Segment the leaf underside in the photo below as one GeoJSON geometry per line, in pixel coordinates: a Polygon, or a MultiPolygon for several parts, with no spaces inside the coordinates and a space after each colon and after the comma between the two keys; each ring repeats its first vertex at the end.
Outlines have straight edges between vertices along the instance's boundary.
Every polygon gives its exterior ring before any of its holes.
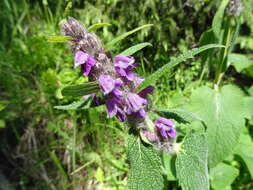
{"type": "Polygon", "coordinates": [[[203,135],[191,133],[185,137],[182,147],[183,149],[184,150],[177,155],[176,164],[176,171],[177,177],[181,186],[183,190],[209,190],[208,167],[207,168],[208,158],[208,152],[206,140],[206,137],[203,135]]]}

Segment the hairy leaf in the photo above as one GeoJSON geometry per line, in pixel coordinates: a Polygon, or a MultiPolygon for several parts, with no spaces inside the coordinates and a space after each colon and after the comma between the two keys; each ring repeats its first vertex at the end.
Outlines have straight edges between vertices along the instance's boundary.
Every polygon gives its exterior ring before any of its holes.
{"type": "Polygon", "coordinates": [[[152,44],[145,42],[143,43],[141,43],[133,46],[127,49],[120,53],[121,55],[130,56],[132,55],[138,51],[148,46],[152,46],[152,44]]]}
{"type": "Polygon", "coordinates": [[[158,154],[158,152],[156,152],[152,146],[143,143],[140,139],[140,138],[135,136],[131,134],[128,139],[128,157],[130,164],[130,168],[128,180],[128,188],[131,190],[163,190],[165,186],[165,181],[162,174],[161,169],[161,159],[158,154]]]}
{"type": "Polygon", "coordinates": [[[230,186],[238,175],[239,174],[239,170],[234,167],[227,164],[221,163],[215,167],[210,170],[210,174],[211,184],[212,188],[216,190],[220,190],[225,189],[225,188],[230,186]]]}
{"type": "Polygon", "coordinates": [[[112,25],[108,23],[98,23],[96,24],[95,24],[89,27],[88,30],[89,32],[94,31],[98,29],[104,27],[112,25]]]}
{"type": "Polygon", "coordinates": [[[194,91],[191,97],[190,110],[199,115],[204,121],[207,127],[207,135],[209,155],[209,162],[211,167],[213,167],[223,160],[226,157],[230,154],[238,142],[241,131],[241,129],[244,125],[244,118],[246,114],[244,105],[243,96],[242,92],[236,87],[231,85],[227,85],[217,91],[205,86],[199,88],[194,91]]]}
{"type": "Polygon", "coordinates": [[[153,24],[148,24],[141,26],[132,30],[121,35],[117,37],[108,43],[107,44],[106,46],[110,49],[113,45],[114,45],[128,36],[138,31],[148,27],[153,26],[153,24]]]}
{"type": "Polygon", "coordinates": [[[73,85],[65,87],[62,91],[62,95],[65,96],[82,96],[98,92],[99,90],[99,86],[97,82],[86,82],[86,83],[78,85],[73,85]]]}
{"type": "Polygon", "coordinates": [[[177,177],[181,186],[183,190],[209,190],[208,167],[207,165],[208,161],[208,152],[206,138],[203,134],[198,134],[190,133],[185,137],[183,142],[182,147],[183,150],[177,155],[176,164],[176,171],[177,177]]]}
{"type": "Polygon", "coordinates": [[[69,36],[51,36],[47,38],[48,42],[57,43],[62,43],[67,42],[71,40],[73,40],[73,38],[69,36]]]}
{"type": "Polygon", "coordinates": [[[152,84],[162,76],[175,66],[184,61],[187,59],[192,58],[196,55],[208,49],[213,48],[219,48],[224,47],[224,46],[217,44],[208,44],[210,45],[206,45],[199,48],[195,48],[184,53],[178,57],[174,59],[165,65],[160,68],[155,72],[148,77],[139,85],[137,90],[140,90],[152,84]]]}
{"type": "Polygon", "coordinates": [[[194,113],[190,112],[186,110],[180,109],[171,109],[169,110],[156,110],[155,112],[159,114],[160,115],[161,115],[166,118],[173,119],[175,119],[177,122],[182,123],[189,123],[195,120],[198,120],[202,122],[203,121],[199,116],[194,113]]]}
{"type": "Polygon", "coordinates": [[[77,101],[70,103],[72,104],[64,105],[54,106],[55,109],[66,110],[73,110],[78,109],[84,106],[87,101],[83,99],[78,101],[77,101]]]}

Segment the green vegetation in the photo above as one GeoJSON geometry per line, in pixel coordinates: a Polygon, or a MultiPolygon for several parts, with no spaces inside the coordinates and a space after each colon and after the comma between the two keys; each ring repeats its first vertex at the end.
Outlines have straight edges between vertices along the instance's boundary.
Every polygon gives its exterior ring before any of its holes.
{"type": "MultiPolygon", "coordinates": [[[[187,178],[190,174],[203,173],[202,185],[209,184],[202,161],[208,161],[211,187],[215,190],[253,190],[253,34],[253,15],[252,0],[242,0],[244,9],[241,16],[235,19],[225,16],[228,1],[210,0],[147,0],[143,1],[105,0],[88,1],[70,0],[42,0],[38,1],[24,0],[1,0],[0,8],[0,120],[0,189],[91,189],[126,190],[127,180],[134,180],[134,175],[142,175],[142,172],[129,170],[129,161],[145,170],[150,169],[138,165],[148,161],[144,155],[141,160],[136,161],[132,153],[127,153],[127,127],[115,119],[108,119],[103,106],[89,108],[90,104],[80,98],[66,95],[89,88],[92,92],[97,89],[97,84],[82,86],[77,85],[88,81],[78,70],[73,69],[73,58],[65,43],[50,43],[70,40],[61,37],[59,23],[68,16],[72,16],[79,20],[90,30],[95,31],[109,50],[116,54],[134,55],[136,60],[140,63],[137,73],[148,78],[140,88],[152,82],[156,87],[156,91],[151,97],[158,113],[169,114],[171,118],[180,116],[182,122],[178,122],[179,141],[185,136],[183,148],[188,149],[185,154],[180,154],[177,160],[165,154],[162,161],[164,165],[162,169],[168,189],[179,190],[189,185],[182,178],[199,185],[199,180],[195,178],[187,178]],[[184,171],[174,172],[187,159],[192,160],[200,152],[204,160],[199,160],[184,171]],[[201,123],[207,123],[207,136],[192,134],[187,124],[189,120],[196,131],[203,130],[201,123]],[[209,44],[221,44],[225,48],[213,48],[203,51],[209,44]],[[189,111],[189,114],[179,109],[185,106],[189,111]],[[207,146],[211,157],[207,159],[207,150],[207,146]],[[203,49],[193,49],[204,45],[203,49]],[[203,149],[196,149],[201,144],[203,149]],[[208,108],[207,101],[212,102],[208,108]],[[194,167],[200,167],[195,172],[194,167]],[[153,75],[156,70],[160,71],[153,75]]],[[[142,151],[156,154],[152,148],[141,145],[142,151]]],[[[138,140],[131,137],[129,145],[138,140]]],[[[156,180],[152,178],[147,184],[156,180]]],[[[157,184],[161,187],[165,184],[157,184]]]]}

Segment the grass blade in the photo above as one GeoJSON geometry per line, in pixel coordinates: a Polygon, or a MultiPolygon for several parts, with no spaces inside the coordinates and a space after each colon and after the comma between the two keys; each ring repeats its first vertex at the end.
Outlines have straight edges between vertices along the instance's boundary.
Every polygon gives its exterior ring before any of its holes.
{"type": "Polygon", "coordinates": [[[91,32],[103,27],[109,26],[112,24],[106,23],[99,23],[95,24],[89,27],[88,30],[90,32],[91,32]]]}
{"type": "Polygon", "coordinates": [[[117,37],[108,43],[107,44],[106,46],[110,49],[113,45],[114,45],[128,36],[138,31],[148,27],[153,26],[153,24],[148,24],[141,26],[132,30],[121,35],[117,37]]]}
{"type": "Polygon", "coordinates": [[[133,46],[127,49],[120,53],[120,55],[130,56],[137,52],[138,51],[148,46],[152,46],[152,45],[151,43],[143,42],[145,43],[141,43],[133,46]]]}
{"type": "Polygon", "coordinates": [[[195,48],[184,53],[175,59],[171,61],[165,65],[158,69],[158,70],[148,77],[139,85],[137,90],[140,90],[152,84],[158,79],[166,73],[175,66],[184,61],[190,58],[192,58],[196,55],[208,49],[213,48],[219,48],[224,47],[223,45],[215,44],[209,44],[199,48],[195,48]]]}

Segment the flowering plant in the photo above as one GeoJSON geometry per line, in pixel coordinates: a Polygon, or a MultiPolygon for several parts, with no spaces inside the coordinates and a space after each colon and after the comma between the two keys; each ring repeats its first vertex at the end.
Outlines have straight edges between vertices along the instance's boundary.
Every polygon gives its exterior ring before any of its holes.
{"type": "MultiPolygon", "coordinates": [[[[82,84],[66,87],[62,90],[62,94],[66,96],[82,96],[81,104],[88,99],[92,101],[92,106],[105,105],[107,113],[107,118],[116,117],[118,121],[123,122],[128,128],[128,157],[130,168],[128,179],[128,188],[133,190],[150,189],[161,190],[166,187],[166,181],[164,178],[164,170],[163,163],[166,156],[176,155],[175,168],[176,166],[176,177],[183,189],[204,190],[209,189],[209,180],[208,167],[214,167],[225,158],[226,154],[231,153],[234,145],[239,137],[239,128],[243,123],[246,114],[243,110],[238,114],[243,94],[234,86],[225,86],[219,89],[219,85],[226,68],[228,52],[225,48],[229,48],[227,44],[214,44],[222,40],[218,39],[221,28],[217,27],[220,21],[214,19],[215,27],[213,27],[212,35],[215,35],[213,44],[205,43],[206,45],[188,51],[168,63],[146,78],[142,78],[135,73],[134,69],[138,67],[138,63],[132,55],[137,51],[146,46],[143,44],[136,45],[118,55],[113,55],[105,49],[100,40],[95,34],[85,29],[78,21],[73,18],[69,18],[62,25],[63,38],[70,42],[74,58],[74,67],[79,68],[84,76],[88,78],[88,82],[82,84]],[[206,50],[215,51],[210,48],[222,48],[221,53],[220,65],[217,65],[216,76],[213,90],[206,86],[198,88],[193,92],[190,98],[190,104],[184,109],[159,110],[152,103],[150,97],[155,89],[154,85],[156,81],[173,67],[182,62],[206,50]],[[186,130],[182,130],[184,125],[191,123],[190,132],[186,130]],[[228,117],[225,109],[230,108],[232,117],[228,117]],[[225,133],[229,133],[229,137],[223,137],[225,133]],[[195,122],[199,123],[198,127],[194,127],[195,122]],[[212,133],[216,130],[216,136],[212,133]],[[219,145],[218,141],[223,141],[219,145]],[[222,124],[225,128],[221,128],[222,124]]],[[[113,40],[108,46],[111,46],[130,34],[143,28],[143,26],[113,40]]],[[[225,8],[228,2],[225,0],[217,14],[225,13],[225,8]]],[[[202,54],[203,60],[206,60],[205,54],[202,54]]],[[[78,103],[70,106],[78,107],[78,103]]],[[[221,18],[218,14],[217,18],[221,18]]],[[[202,35],[210,34],[210,32],[202,35]]]]}

